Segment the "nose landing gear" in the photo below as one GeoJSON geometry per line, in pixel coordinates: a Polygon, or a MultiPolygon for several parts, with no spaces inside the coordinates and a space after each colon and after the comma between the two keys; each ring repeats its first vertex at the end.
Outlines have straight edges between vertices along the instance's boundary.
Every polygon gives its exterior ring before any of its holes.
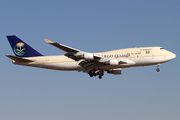
{"type": "Polygon", "coordinates": [[[160,70],[159,66],[161,65],[159,64],[157,64],[157,68],[156,71],[159,72],[160,70]]]}

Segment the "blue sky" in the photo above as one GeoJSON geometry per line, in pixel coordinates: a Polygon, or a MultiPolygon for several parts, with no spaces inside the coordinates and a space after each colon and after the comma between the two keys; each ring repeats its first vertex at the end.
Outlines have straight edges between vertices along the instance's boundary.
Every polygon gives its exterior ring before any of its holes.
{"type": "Polygon", "coordinates": [[[176,120],[180,119],[180,91],[179,56],[180,52],[179,48],[180,40],[180,1],[176,0],[150,0],[146,1],[142,0],[115,0],[111,1],[105,0],[93,0],[89,1],[79,0],[68,0],[64,1],[60,0],[33,0],[29,1],[21,0],[1,0],[0,3],[0,34],[0,57],[1,62],[0,65],[1,72],[0,73],[0,120],[54,120],[60,119],[63,120],[79,120],[83,119],[88,120],[143,120],[176,120]],[[87,74],[75,72],[69,72],[57,71],[21,66],[13,65],[9,59],[5,55],[13,54],[5,35],[16,35],[25,41],[41,53],[45,55],[58,55],[66,53],[46,43],[42,38],[48,38],[51,40],[88,52],[100,52],[124,48],[154,46],[161,46],[174,53],[178,56],[173,60],[160,66],[161,70],[158,74],[155,70],[157,66],[140,67],[123,69],[123,74],[118,76],[106,74],[101,81],[97,78],[90,78],[87,74]]]}

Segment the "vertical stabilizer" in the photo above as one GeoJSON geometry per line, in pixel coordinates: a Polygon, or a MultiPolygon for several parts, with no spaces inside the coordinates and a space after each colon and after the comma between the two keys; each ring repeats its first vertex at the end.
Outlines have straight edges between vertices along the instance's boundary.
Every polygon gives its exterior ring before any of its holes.
{"type": "Polygon", "coordinates": [[[15,55],[19,57],[29,57],[44,56],[38,52],[26,43],[17,37],[18,36],[13,35],[11,36],[7,36],[7,38],[10,44],[15,55]]]}

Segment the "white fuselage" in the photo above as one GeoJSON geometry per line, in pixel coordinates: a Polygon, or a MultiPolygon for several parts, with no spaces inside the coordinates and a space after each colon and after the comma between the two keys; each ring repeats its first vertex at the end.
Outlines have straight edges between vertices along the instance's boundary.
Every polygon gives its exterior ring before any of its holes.
{"type": "MultiPolygon", "coordinates": [[[[141,47],[139,48],[132,48],[115,50],[106,52],[98,53],[93,53],[100,56],[103,56],[104,58],[119,59],[124,60],[122,59],[129,60],[134,61],[128,64],[112,65],[103,65],[100,67],[104,70],[120,68],[132,67],[141,66],[153,65],[163,63],[171,60],[175,58],[176,56],[175,54],[160,47],[141,47]]],[[[76,70],[80,71],[81,70],[83,71],[88,70],[81,66],[80,63],[83,60],[77,61],[76,61],[63,55],[59,55],[57,56],[48,56],[30,57],[26,57],[26,59],[32,60],[35,62],[26,62],[28,63],[22,62],[17,62],[13,61],[14,64],[29,66],[43,68],[51,69],[56,70],[71,71],[76,70]]]]}

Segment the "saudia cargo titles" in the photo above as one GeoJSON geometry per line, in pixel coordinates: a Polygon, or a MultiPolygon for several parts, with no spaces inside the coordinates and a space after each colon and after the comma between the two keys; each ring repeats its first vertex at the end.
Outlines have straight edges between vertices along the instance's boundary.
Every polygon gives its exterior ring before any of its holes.
{"type": "Polygon", "coordinates": [[[156,65],[157,65],[157,67],[156,71],[158,72],[160,71],[159,66],[162,62],[163,63],[167,62],[175,58],[177,56],[175,54],[161,47],[147,47],[133,48],[121,49],[110,51],[99,53],[90,53],[86,52],[66,46],[62,44],[56,43],[46,38],[44,40],[48,43],[66,52],[64,55],[50,56],[45,56],[38,52],[26,43],[14,35],[11,36],[7,36],[7,38],[10,44],[15,55],[15,56],[10,55],[6,55],[7,57],[11,59],[14,64],[42,68],[49,69],[67,71],[82,71],[87,73],[91,76],[89,77],[98,76],[100,80],[104,74],[105,71],[110,74],[118,75],[122,74],[122,68],[143,66],[156,65]]]}

